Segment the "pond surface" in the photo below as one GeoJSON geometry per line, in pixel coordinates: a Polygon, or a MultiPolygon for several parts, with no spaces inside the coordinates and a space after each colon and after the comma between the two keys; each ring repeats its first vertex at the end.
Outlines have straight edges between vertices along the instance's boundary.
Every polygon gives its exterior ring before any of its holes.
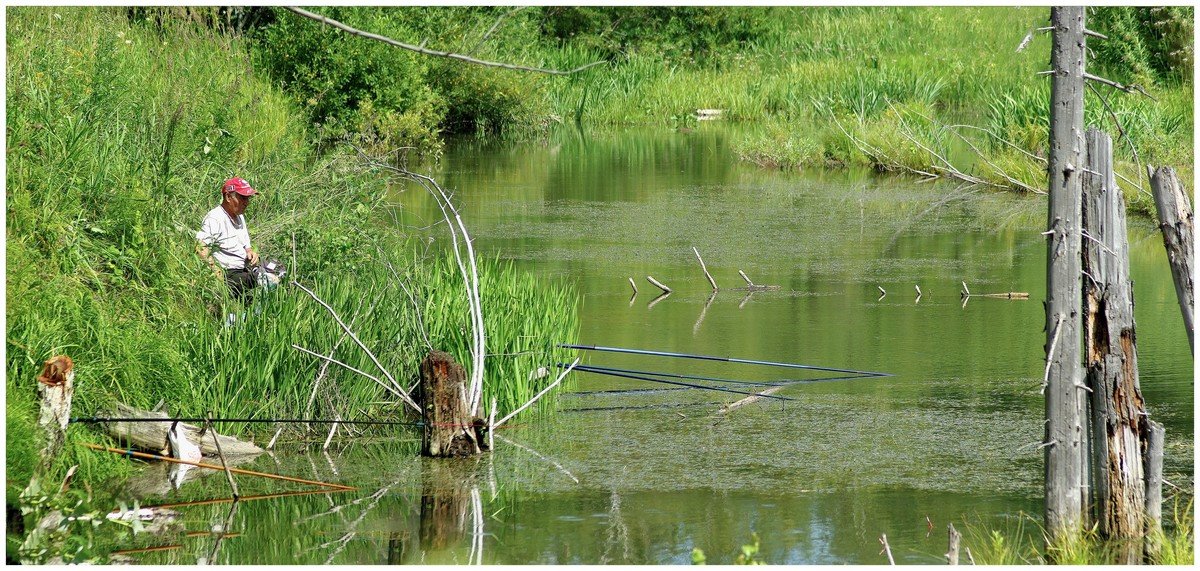
{"type": "MultiPolygon", "coordinates": [[[[730,563],[754,531],[761,540],[761,559],[774,564],[886,564],[879,538],[885,533],[897,563],[941,563],[948,523],[968,532],[964,545],[982,551],[976,536],[990,529],[1035,533],[1042,503],[1043,323],[1045,276],[1044,199],[842,172],[780,173],[737,162],[722,127],[705,125],[691,133],[649,130],[603,135],[563,134],[541,144],[516,146],[456,145],[428,172],[453,191],[482,256],[498,256],[546,278],[571,280],[582,294],[580,343],[881,372],[891,376],[823,379],[844,374],[723,362],[584,351],[585,364],[621,369],[761,382],[788,380],[773,396],[723,413],[719,409],[745,395],[580,372],[555,418],[502,431],[496,452],[478,460],[434,462],[417,457],[414,440],[350,441],[327,453],[288,449],[257,459],[249,468],[351,484],[359,491],[242,502],[232,522],[240,536],[223,539],[215,561],[242,564],[466,563],[477,555],[472,523],[478,510],[482,523],[482,562],[501,564],[688,564],[696,547],[713,563],[730,563]],[[959,298],[964,280],[973,293],[1029,292],[1029,300],[959,298]],[[721,290],[714,297],[692,249],[697,248],[721,290]],[[739,269],[756,284],[779,286],[777,291],[747,292],[739,269]],[[675,291],[664,299],[646,279],[649,274],[675,291]]],[[[1193,366],[1160,238],[1149,221],[1134,219],[1130,231],[1141,385],[1153,416],[1167,427],[1166,479],[1176,486],[1193,489],[1193,366]]],[[[445,242],[445,236],[423,227],[441,218],[422,191],[409,188],[396,193],[401,222],[445,242]]],[[[192,563],[211,552],[212,540],[202,538],[175,550],[138,555],[146,563],[192,563]]],[[[226,505],[186,508],[188,528],[208,529],[228,516],[226,505]]],[[[223,478],[207,477],[186,496],[221,495],[223,478]]],[[[242,495],[280,491],[274,486],[246,481],[242,495]]],[[[707,383],[747,393],[762,390],[762,385],[707,383]]]]}

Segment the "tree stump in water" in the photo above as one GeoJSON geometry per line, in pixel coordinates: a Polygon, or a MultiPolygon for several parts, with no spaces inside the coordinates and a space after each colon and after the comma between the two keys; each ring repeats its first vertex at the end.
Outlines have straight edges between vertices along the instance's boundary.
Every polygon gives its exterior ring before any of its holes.
{"type": "Polygon", "coordinates": [[[420,364],[423,419],[424,425],[422,454],[434,457],[458,457],[476,455],[486,448],[486,440],[482,438],[483,424],[482,419],[473,418],[467,404],[465,371],[448,353],[434,350],[420,364]]]}

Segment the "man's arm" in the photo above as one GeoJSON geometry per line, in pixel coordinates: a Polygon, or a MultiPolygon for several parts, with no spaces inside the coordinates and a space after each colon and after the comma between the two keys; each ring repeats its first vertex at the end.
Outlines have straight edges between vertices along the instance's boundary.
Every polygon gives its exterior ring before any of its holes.
{"type": "Polygon", "coordinates": [[[224,273],[211,255],[209,248],[200,242],[197,242],[196,247],[197,252],[209,265],[212,269],[215,275],[219,278],[224,279],[224,273]]]}

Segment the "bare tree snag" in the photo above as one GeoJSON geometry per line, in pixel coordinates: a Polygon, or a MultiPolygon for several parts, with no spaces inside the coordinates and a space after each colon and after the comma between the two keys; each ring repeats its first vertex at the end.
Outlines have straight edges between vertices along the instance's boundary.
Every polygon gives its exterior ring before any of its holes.
{"type": "Polygon", "coordinates": [[[1194,253],[1193,212],[1189,199],[1174,170],[1169,167],[1161,167],[1151,175],[1151,183],[1161,230],[1190,347],[1194,350],[1194,300],[1192,270],[1194,253]]]}
{"type": "Polygon", "coordinates": [[[424,423],[422,454],[435,457],[458,457],[475,455],[482,451],[485,441],[478,432],[484,421],[472,417],[467,397],[466,376],[464,369],[448,353],[434,350],[420,364],[422,403],[424,423]]]}
{"type": "MultiPolygon", "coordinates": [[[[1083,272],[1087,277],[1084,287],[1087,385],[1091,391],[1092,461],[1092,499],[1100,532],[1107,537],[1123,539],[1141,538],[1145,530],[1146,485],[1142,458],[1149,441],[1148,414],[1139,386],[1132,286],[1130,275],[1124,198],[1116,184],[1112,166],[1112,143],[1109,136],[1095,129],[1087,131],[1087,171],[1084,175],[1084,210],[1083,272]]],[[[1140,558],[1140,549],[1122,551],[1123,563],[1136,563],[1140,558]]]]}
{"type": "Polygon", "coordinates": [[[1052,80],[1050,121],[1048,234],[1047,257],[1046,343],[1048,364],[1045,397],[1045,528],[1052,539],[1083,524],[1082,484],[1084,476],[1085,431],[1081,414],[1085,399],[1081,398],[1080,333],[1081,275],[1080,271],[1082,174],[1084,69],[1085,61],[1084,6],[1051,8],[1053,35],[1051,55],[1052,80]],[[1057,337],[1057,351],[1050,355],[1051,337],[1057,337]],[[1055,327],[1060,315],[1061,326],[1055,327]]]}

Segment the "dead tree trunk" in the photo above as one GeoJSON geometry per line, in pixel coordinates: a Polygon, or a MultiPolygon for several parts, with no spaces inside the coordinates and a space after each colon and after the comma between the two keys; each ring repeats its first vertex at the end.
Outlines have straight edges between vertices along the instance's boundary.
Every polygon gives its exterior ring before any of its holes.
{"type": "Polygon", "coordinates": [[[1083,521],[1082,505],[1085,441],[1082,408],[1086,401],[1081,396],[1082,377],[1080,363],[1081,277],[1080,273],[1081,175],[1083,152],[1083,104],[1085,47],[1083,7],[1055,7],[1050,10],[1053,33],[1051,65],[1053,71],[1050,118],[1048,244],[1047,256],[1046,347],[1048,364],[1045,381],[1045,527],[1052,538],[1077,528],[1083,521]]]}
{"type": "Polygon", "coordinates": [[[430,353],[420,365],[423,416],[424,424],[422,453],[427,456],[442,457],[468,456],[480,453],[485,443],[479,432],[484,422],[471,416],[466,387],[466,377],[463,367],[454,361],[453,357],[447,353],[435,350],[430,353]]]}
{"type": "Polygon", "coordinates": [[[1178,300],[1181,309],[1190,347],[1194,350],[1194,335],[1193,314],[1194,300],[1192,272],[1194,251],[1193,236],[1193,211],[1189,200],[1173,169],[1169,167],[1161,167],[1151,176],[1151,183],[1164,242],[1171,268],[1178,300]]]}
{"type": "MultiPolygon", "coordinates": [[[[1145,530],[1146,484],[1142,457],[1149,443],[1149,429],[1146,409],[1140,390],[1138,375],[1132,285],[1130,277],[1124,200],[1116,184],[1112,163],[1111,137],[1095,129],[1087,131],[1087,171],[1084,175],[1084,218],[1085,239],[1083,243],[1084,301],[1086,309],[1085,345],[1087,353],[1087,384],[1091,391],[1092,499],[1100,532],[1109,538],[1130,539],[1142,537],[1145,530]]],[[[1141,552],[1132,544],[1120,563],[1133,564],[1138,562],[1141,552]]]]}

